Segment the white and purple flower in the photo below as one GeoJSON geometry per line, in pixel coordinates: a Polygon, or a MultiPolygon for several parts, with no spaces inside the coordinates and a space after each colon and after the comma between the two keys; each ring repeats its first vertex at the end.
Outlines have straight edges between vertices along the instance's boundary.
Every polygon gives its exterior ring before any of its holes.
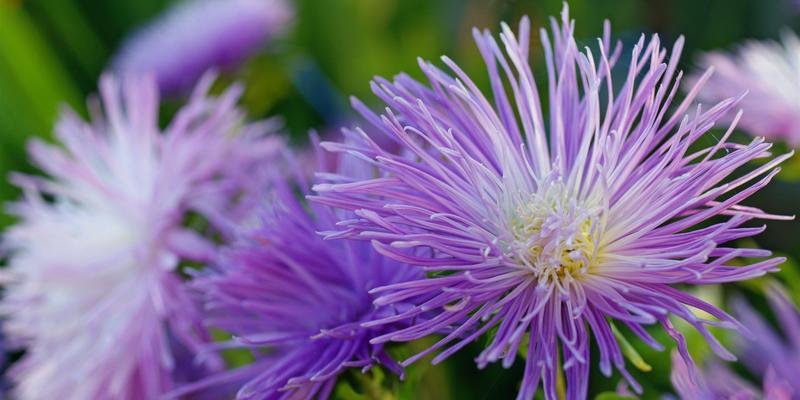
{"type": "Polygon", "coordinates": [[[527,355],[519,399],[533,399],[542,381],[546,399],[558,399],[558,375],[564,371],[567,399],[584,399],[588,391],[591,339],[597,344],[600,371],[608,377],[616,368],[638,392],[642,389],[628,373],[622,351],[614,333],[616,325],[658,350],[663,347],[644,328],[656,323],[676,340],[681,355],[691,363],[684,339],[669,320],[672,315],[692,325],[724,359],[734,358],[709,332],[709,325],[740,329],[739,322],[720,309],[681,290],[680,286],[725,283],[750,279],[775,270],[782,261],[765,250],[734,247],[732,241],[757,234],[765,228],[744,225],[750,220],[782,218],[742,204],[748,197],[767,184],[789,154],[770,159],[770,144],[758,137],[745,145],[729,142],[732,127],[710,147],[696,147],[718,120],[737,106],[738,97],[708,107],[694,106],[694,100],[709,75],[704,75],[683,101],[674,102],[682,74],[676,71],[683,39],[670,51],[662,48],[658,37],[640,39],[632,51],[629,64],[620,71],[614,66],[622,47],[611,48],[608,25],[597,52],[580,49],[573,36],[574,26],[565,7],[560,25],[554,19],[552,36],[541,32],[547,71],[546,100],[540,96],[529,62],[529,21],[523,18],[517,36],[504,24],[499,44],[489,32],[475,30],[474,35],[488,69],[493,96],[486,96],[452,60],[443,58],[455,77],[428,63],[419,63],[429,86],[402,75],[391,81],[377,79],[372,89],[387,105],[380,117],[356,101],[355,105],[370,125],[404,147],[400,154],[388,151],[359,129],[349,133],[347,143],[323,143],[328,150],[350,154],[373,165],[373,175],[323,174],[314,201],[355,212],[355,217],[341,220],[333,237],[369,240],[385,256],[415,266],[429,275],[425,279],[376,287],[376,306],[410,302],[414,305],[398,315],[366,322],[365,327],[380,327],[408,320],[410,327],[393,329],[371,342],[411,341],[444,331],[448,333],[432,347],[401,363],[406,365],[439,350],[433,362],[438,363],[489,331],[489,343],[476,360],[480,368],[497,361],[509,368],[524,345],[527,355]],[[759,166],[739,176],[732,175],[740,167],[757,158],[768,158],[759,166]],[[691,309],[705,310],[713,319],[698,319],[691,309]],[[624,82],[612,82],[613,70],[626,75],[624,82]],[[762,260],[742,265],[740,257],[762,260]],[[421,314],[432,316],[415,322],[421,314]]]}
{"type": "Polygon", "coordinates": [[[235,106],[241,89],[233,88],[216,98],[205,95],[214,77],[204,78],[190,99],[163,131],[158,126],[158,87],[153,79],[130,78],[120,82],[107,75],[101,81],[102,110],[89,104],[94,116],[88,124],[71,112],[64,113],[56,128],[59,146],[33,140],[29,149],[32,160],[47,176],[15,175],[13,180],[24,192],[24,198],[9,208],[19,219],[4,235],[4,248],[10,252],[2,309],[6,317],[4,328],[10,341],[28,348],[23,358],[10,371],[17,399],[155,399],[177,384],[220,366],[212,357],[197,366],[193,355],[210,338],[200,321],[201,316],[176,269],[182,260],[209,261],[217,248],[203,233],[186,227],[188,213],[204,215],[211,224],[207,233],[215,232],[213,211],[215,204],[227,204],[226,198],[247,188],[239,170],[250,168],[257,160],[270,158],[281,146],[278,140],[262,134],[263,124],[244,125],[242,113],[235,106]]]}
{"type": "MultiPolygon", "coordinates": [[[[713,67],[715,72],[698,96],[701,100],[715,102],[747,92],[740,105],[745,111],[738,125],[748,133],[777,141],[784,141],[794,147],[800,145],[800,40],[792,31],[785,31],[781,43],[751,41],[744,43],[733,55],[722,52],[713,52],[706,54],[701,58],[700,63],[703,68],[713,67]]],[[[690,78],[690,83],[698,80],[703,73],[699,72],[690,78]]],[[[729,121],[733,119],[733,112],[725,117],[729,121]]]]}

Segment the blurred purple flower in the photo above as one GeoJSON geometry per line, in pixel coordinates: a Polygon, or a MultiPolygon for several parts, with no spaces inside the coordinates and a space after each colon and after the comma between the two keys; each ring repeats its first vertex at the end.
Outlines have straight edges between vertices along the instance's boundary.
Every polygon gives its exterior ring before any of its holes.
{"type": "Polygon", "coordinates": [[[172,8],[161,18],[145,27],[128,39],[114,58],[113,69],[122,74],[134,74],[150,73],[154,74],[162,91],[171,94],[180,93],[190,88],[205,71],[211,68],[231,68],[236,66],[248,56],[286,29],[293,19],[293,11],[286,0],[185,0],[172,8]]]}
{"type": "Polygon", "coordinates": [[[683,399],[713,400],[720,399],[754,400],[758,399],[783,400],[790,400],[800,392],[797,376],[800,365],[800,314],[784,291],[779,286],[771,286],[767,296],[780,325],[782,335],[774,330],[758,313],[742,300],[735,302],[734,308],[739,319],[749,330],[751,334],[748,338],[743,338],[737,347],[743,364],[757,377],[763,377],[763,387],[762,392],[719,362],[710,363],[701,373],[690,374],[690,366],[674,353],[673,362],[672,381],[678,395],[683,399]]]}
{"type": "Polygon", "coordinates": [[[355,105],[371,125],[402,144],[412,156],[389,153],[359,129],[347,135],[353,143],[323,143],[328,150],[352,154],[377,168],[371,176],[323,175],[327,182],[317,184],[315,201],[353,211],[357,217],[340,221],[335,236],[370,240],[383,255],[414,265],[431,274],[426,280],[377,287],[376,305],[384,306],[421,298],[400,315],[368,322],[365,326],[376,327],[429,313],[436,315],[372,339],[372,343],[415,340],[440,331],[451,332],[431,348],[401,363],[409,364],[434,351],[442,350],[432,361],[438,363],[491,329],[489,345],[477,358],[479,368],[500,360],[506,368],[512,365],[528,333],[526,368],[518,398],[533,399],[541,379],[547,399],[557,399],[558,371],[564,371],[568,400],[587,397],[591,335],[598,345],[600,370],[608,377],[616,367],[638,393],[641,389],[626,370],[624,358],[610,321],[616,321],[653,348],[662,348],[643,327],[658,322],[677,342],[683,356],[690,359],[683,336],[671,325],[670,314],[689,322],[723,358],[734,358],[709,332],[708,325],[737,329],[742,326],[725,312],[679,289],[678,285],[700,285],[741,281],[774,271],[782,258],[770,258],[742,267],[737,257],[769,257],[769,250],[735,248],[723,244],[761,232],[763,228],[742,225],[755,218],[781,218],[740,203],[768,183],[787,154],[768,161],[740,176],[731,176],[737,168],[754,159],[768,156],[771,145],[758,138],[745,145],[727,142],[732,128],[715,145],[689,153],[719,117],[734,107],[737,99],[729,99],[709,108],[689,111],[700,85],[673,108],[671,102],[680,85],[680,73],[675,74],[683,39],[679,40],[670,55],[654,36],[648,44],[643,36],[634,47],[624,83],[611,83],[612,70],[621,48],[611,51],[608,24],[597,56],[589,50],[582,54],[573,36],[574,25],[565,6],[560,26],[554,19],[552,38],[542,31],[548,82],[549,117],[545,117],[528,60],[529,22],[523,18],[518,37],[504,24],[499,45],[487,30],[473,32],[488,69],[494,104],[452,60],[442,58],[456,78],[425,62],[420,63],[430,88],[402,74],[392,82],[380,79],[373,83],[374,92],[387,104],[386,113],[378,117],[357,101],[355,105]],[[691,312],[695,308],[709,312],[715,320],[699,319],[691,312]]]}
{"type": "Polygon", "coordinates": [[[311,186],[300,176],[289,182],[275,173],[268,181],[268,194],[263,197],[260,225],[242,228],[240,240],[227,248],[218,265],[196,279],[194,287],[205,296],[207,325],[224,330],[235,336],[230,342],[216,343],[217,348],[245,348],[261,355],[254,364],[187,386],[171,395],[177,396],[232,381],[248,381],[237,393],[237,399],[328,398],[335,385],[337,375],[351,366],[367,369],[378,362],[400,375],[403,370],[387,354],[382,343],[370,344],[369,340],[384,331],[361,327],[362,322],[375,319],[391,318],[402,304],[375,308],[368,290],[373,287],[419,279],[422,275],[415,270],[379,255],[368,243],[357,241],[325,241],[317,232],[334,229],[335,222],[342,217],[329,207],[306,203],[297,196],[311,186]]]}
{"type": "MultiPolygon", "coordinates": [[[[704,89],[699,95],[700,99],[713,102],[748,92],[740,104],[745,112],[741,118],[740,127],[752,135],[763,136],[773,140],[782,140],[794,147],[800,146],[800,40],[794,33],[787,31],[783,36],[782,43],[750,41],[742,45],[735,54],[716,52],[706,53],[699,62],[703,68],[714,67],[715,72],[704,89]]],[[[699,72],[690,78],[690,82],[697,81],[703,73],[699,72]]],[[[726,116],[729,121],[735,117],[732,112],[726,116]]]]}
{"type": "Polygon", "coordinates": [[[4,278],[9,281],[1,307],[7,318],[4,327],[9,339],[28,348],[23,358],[10,372],[18,399],[154,399],[182,381],[220,366],[215,356],[199,366],[193,355],[209,338],[201,323],[200,314],[175,270],[181,260],[207,261],[215,255],[215,246],[195,231],[184,227],[189,211],[204,215],[225,191],[246,186],[233,171],[248,168],[254,160],[268,158],[280,147],[275,139],[261,135],[262,125],[243,125],[243,114],[234,106],[241,90],[236,87],[215,98],[205,95],[214,77],[203,80],[188,102],[162,133],[158,124],[158,96],[155,80],[133,78],[120,82],[107,76],[100,81],[103,109],[90,105],[94,118],[88,124],[71,112],[64,113],[55,130],[61,145],[52,145],[36,140],[30,144],[31,160],[49,176],[14,175],[13,180],[24,192],[24,198],[10,209],[20,220],[5,233],[4,246],[12,254],[4,278]]]}

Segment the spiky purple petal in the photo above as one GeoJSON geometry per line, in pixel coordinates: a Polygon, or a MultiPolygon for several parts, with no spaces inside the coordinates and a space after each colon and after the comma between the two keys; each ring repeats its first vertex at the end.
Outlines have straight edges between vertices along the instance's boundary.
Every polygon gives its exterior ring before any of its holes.
{"type": "Polygon", "coordinates": [[[680,353],[691,362],[682,335],[671,325],[670,315],[684,320],[697,329],[722,358],[734,358],[710,333],[708,326],[739,327],[739,322],[721,310],[678,289],[676,285],[700,285],[740,281],[773,272],[782,260],[774,257],[739,267],[738,257],[769,257],[768,251],[730,247],[725,243],[760,232],[743,224],[756,218],[782,218],[742,204],[747,198],[768,183],[787,154],[770,160],[741,177],[731,178],[733,172],[753,159],[768,158],[771,145],[758,138],[745,145],[729,142],[732,127],[711,147],[694,149],[719,119],[735,108],[738,98],[726,99],[708,108],[693,104],[707,74],[682,102],[674,102],[682,76],[676,69],[683,41],[679,38],[671,52],[662,48],[658,36],[637,41],[626,69],[614,67],[622,47],[612,48],[608,24],[596,51],[579,49],[573,36],[574,26],[565,7],[560,24],[553,19],[552,36],[541,30],[547,73],[545,99],[540,95],[528,59],[530,22],[523,18],[517,36],[505,24],[498,44],[488,31],[473,31],[489,72],[493,97],[486,96],[452,60],[443,58],[452,75],[426,62],[419,61],[429,87],[401,74],[393,81],[376,78],[372,89],[387,106],[383,115],[375,115],[359,102],[353,102],[368,124],[404,147],[402,152],[389,152],[359,128],[347,132],[348,142],[322,144],[330,151],[349,154],[370,163],[376,172],[370,178],[323,174],[315,201],[353,211],[356,217],[341,221],[334,237],[369,240],[382,255],[415,265],[431,275],[425,279],[375,288],[376,304],[391,304],[414,297],[421,299],[400,315],[368,322],[369,327],[411,319],[428,312],[432,317],[372,339],[374,343],[415,340],[441,331],[453,331],[423,353],[439,351],[438,362],[491,329],[493,336],[477,360],[479,368],[498,361],[511,366],[528,334],[526,370],[518,397],[531,400],[542,383],[546,399],[557,399],[558,372],[564,370],[569,400],[586,397],[591,336],[598,349],[600,371],[609,376],[614,368],[641,390],[629,373],[611,324],[625,328],[658,349],[643,327],[659,323],[679,344],[680,353]],[[698,308],[714,316],[711,320],[697,318],[691,309],[698,308]],[[627,73],[622,83],[612,83],[612,71],[627,73]]]}
{"type": "Polygon", "coordinates": [[[385,329],[363,327],[361,322],[390,317],[404,309],[402,302],[386,306],[375,306],[368,289],[421,278],[417,271],[380,255],[367,243],[359,241],[336,242],[324,240],[319,233],[336,229],[335,223],[343,216],[328,206],[306,203],[299,197],[310,187],[300,172],[295,179],[285,179],[274,173],[266,180],[257,223],[241,225],[239,239],[225,250],[219,262],[206,274],[196,279],[194,286],[204,296],[206,307],[206,325],[231,333],[232,341],[216,345],[221,347],[251,349],[257,358],[254,364],[186,387],[172,394],[174,396],[214,386],[222,382],[241,380],[245,382],[237,394],[237,399],[328,398],[340,373],[349,368],[369,369],[377,363],[400,375],[403,369],[387,355],[383,343],[371,343],[371,339],[381,334],[385,329]]]}

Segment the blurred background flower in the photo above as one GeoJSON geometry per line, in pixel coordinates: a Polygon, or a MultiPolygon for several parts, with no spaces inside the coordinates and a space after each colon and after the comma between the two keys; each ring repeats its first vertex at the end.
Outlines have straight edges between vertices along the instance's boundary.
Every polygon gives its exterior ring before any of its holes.
{"type": "MultiPolygon", "coordinates": [[[[389,306],[375,308],[369,290],[375,286],[404,282],[420,278],[421,274],[407,266],[383,257],[367,242],[345,243],[325,240],[318,232],[333,230],[341,214],[328,207],[315,204],[306,206],[297,193],[309,194],[309,179],[289,155],[288,172],[279,167],[265,172],[263,181],[262,204],[257,207],[257,218],[239,226],[239,239],[223,250],[217,260],[195,279],[192,286],[198,291],[205,305],[204,315],[207,325],[234,336],[211,347],[221,349],[247,349],[255,356],[252,364],[205,379],[181,389],[177,393],[201,392],[221,384],[238,383],[237,399],[273,399],[328,398],[335,389],[339,375],[351,368],[365,373],[378,364],[400,377],[404,370],[387,354],[384,343],[371,343],[371,339],[382,334],[385,330],[361,327],[361,322],[394,316],[401,307],[389,306]]],[[[351,169],[365,169],[360,164],[351,169]]]]}
{"type": "Polygon", "coordinates": [[[141,29],[128,38],[114,57],[111,69],[120,75],[153,74],[164,93],[173,94],[188,90],[204,72],[212,68],[230,69],[237,66],[275,36],[284,32],[292,20],[292,11],[285,0],[189,0],[175,5],[156,20],[141,29]]]}
{"type": "MultiPolygon", "coordinates": [[[[714,72],[705,88],[699,94],[701,100],[710,103],[716,102],[748,92],[739,106],[746,110],[740,121],[740,128],[753,135],[765,137],[772,141],[783,141],[793,147],[800,145],[800,39],[790,31],[784,31],[781,43],[771,41],[763,42],[749,41],[739,47],[734,53],[714,52],[704,54],[699,61],[703,70],[713,66],[714,72]]],[[[699,71],[688,80],[695,83],[704,71],[699,71]]],[[[727,120],[732,120],[734,116],[730,113],[727,120]]]]}
{"type": "Polygon", "coordinates": [[[31,159],[47,176],[15,174],[12,181],[24,191],[23,198],[8,208],[19,221],[4,233],[3,249],[9,256],[1,305],[8,341],[26,352],[10,371],[16,399],[65,398],[82,399],[153,399],[181,383],[181,378],[194,380],[223,365],[210,356],[205,364],[193,356],[211,337],[201,323],[198,308],[187,292],[178,269],[186,261],[205,262],[215,258],[215,242],[207,235],[221,230],[214,223],[213,205],[228,205],[218,198],[240,196],[241,190],[218,190],[249,187],[241,170],[250,170],[253,158],[266,164],[277,153],[281,143],[260,131],[264,125],[245,125],[235,104],[241,91],[233,87],[217,97],[206,97],[213,76],[207,75],[190,99],[163,131],[158,127],[159,99],[155,80],[141,77],[118,80],[106,75],[100,82],[102,103],[97,105],[88,123],[67,109],[57,124],[58,146],[33,139],[30,146],[31,159]],[[209,221],[202,233],[187,225],[193,212],[209,221]]]}
{"type": "MultiPolygon", "coordinates": [[[[480,54],[473,45],[471,27],[497,29],[499,21],[517,22],[524,13],[530,16],[533,29],[548,25],[547,17],[559,14],[563,0],[322,0],[234,0],[230,1],[192,0],[0,0],[0,175],[12,171],[35,172],[25,153],[25,143],[34,136],[50,142],[60,104],[67,104],[85,119],[90,112],[82,100],[96,91],[98,78],[107,68],[122,64],[123,54],[151,46],[136,63],[155,61],[150,68],[156,75],[163,68],[179,81],[196,79],[198,64],[216,65],[222,72],[211,91],[217,94],[234,81],[242,81],[241,107],[252,120],[281,114],[293,145],[303,145],[309,127],[324,132],[337,131],[336,125],[353,120],[346,102],[351,94],[374,102],[368,82],[374,75],[391,76],[403,71],[420,80],[417,58],[432,59],[448,53],[483,90],[490,87],[480,54]],[[254,10],[246,17],[247,35],[220,35],[209,41],[207,33],[228,32],[222,22],[239,21],[241,9],[254,10]],[[172,23],[192,25],[195,17],[199,21],[214,5],[219,11],[202,28],[189,31],[167,27],[172,23]],[[162,62],[177,62],[181,72],[163,66],[162,62]],[[164,32],[175,32],[168,40],[157,39],[164,32]],[[235,48],[236,52],[220,52],[220,46],[235,48]],[[193,11],[200,3],[207,12],[193,11]]],[[[617,38],[629,49],[642,33],[658,33],[667,48],[684,33],[684,56],[678,67],[688,72],[703,66],[703,54],[714,51],[735,55],[746,41],[780,41],[782,32],[800,27],[795,0],[574,0],[570,1],[571,15],[578,21],[575,34],[579,47],[595,45],[604,18],[610,18],[617,38]]],[[[487,343],[481,342],[468,346],[446,363],[432,367],[424,360],[408,369],[406,383],[395,387],[400,398],[507,398],[517,394],[522,362],[507,370],[496,364],[478,372],[472,360],[487,343]]],[[[740,245],[757,245],[791,257],[778,275],[797,302],[800,295],[800,223],[776,221],[761,236],[740,245]]],[[[669,351],[657,353],[635,342],[621,344],[627,358],[637,368],[631,371],[647,393],[675,392],[667,373],[671,364],[669,351]]],[[[799,168],[793,162],[773,183],[747,203],[777,214],[798,214],[799,168]]],[[[741,292],[757,312],[768,315],[761,281],[740,289],[732,287],[719,288],[718,305],[728,304],[728,298],[741,292]]],[[[162,102],[159,124],[164,127],[185,100],[179,88],[192,83],[175,84],[175,96],[162,102]]],[[[539,38],[533,34],[530,52],[532,69],[538,82],[547,82],[539,38]]],[[[349,393],[349,400],[358,399],[363,382],[342,379],[336,393],[349,393]]],[[[402,360],[426,347],[425,341],[388,349],[402,360]]],[[[591,395],[614,391],[616,382],[595,378],[589,382],[591,395]]],[[[703,338],[687,335],[688,346],[698,360],[705,358],[703,338]]],[[[12,185],[0,185],[0,202],[18,198],[20,190],[12,185]]],[[[700,145],[706,147],[725,132],[717,127],[700,145]]],[[[3,212],[0,223],[6,227],[15,217],[3,212]]],[[[750,132],[739,129],[733,134],[743,141],[750,132]]],[[[241,365],[243,361],[231,355],[229,365],[241,365]]],[[[14,363],[23,353],[13,351],[9,360],[14,363]]],[[[744,376],[758,388],[762,381],[744,376]]],[[[655,334],[657,340],[668,344],[668,338],[655,334]]],[[[620,65],[631,63],[623,54],[620,65]]]]}
{"type": "Polygon", "coordinates": [[[771,310],[778,322],[778,327],[774,326],[748,303],[740,298],[735,299],[734,306],[735,314],[750,331],[747,336],[738,338],[735,352],[741,356],[742,365],[763,384],[754,384],[735,372],[734,367],[713,359],[706,361],[703,370],[697,373],[677,354],[673,354],[673,370],[671,375],[677,394],[683,399],[711,400],[716,399],[754,399],[789,400],[800,394],[800,386],[797,379],[797,372],[800,368],[800,312],[781,286],[774,284],[767,287],[767,297],[771,310]]]}

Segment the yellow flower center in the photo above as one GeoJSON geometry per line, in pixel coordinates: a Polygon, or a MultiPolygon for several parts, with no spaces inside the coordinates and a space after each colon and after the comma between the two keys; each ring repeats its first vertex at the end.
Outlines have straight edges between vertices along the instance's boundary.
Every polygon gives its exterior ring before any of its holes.
{"type": "Polygon", "coordinates": [[[596,257],[599,232],[599,208],[578,200],[567,191],[563,184],[554,184],[542,191],[531,196],[529,200],[517,206],[513,213],[511,225],[514,241],[511,247],[516,259],[530,268],[540,281],[551,282],[562,282],[568,278],[577,279],[588,272],[596,257]]]}

